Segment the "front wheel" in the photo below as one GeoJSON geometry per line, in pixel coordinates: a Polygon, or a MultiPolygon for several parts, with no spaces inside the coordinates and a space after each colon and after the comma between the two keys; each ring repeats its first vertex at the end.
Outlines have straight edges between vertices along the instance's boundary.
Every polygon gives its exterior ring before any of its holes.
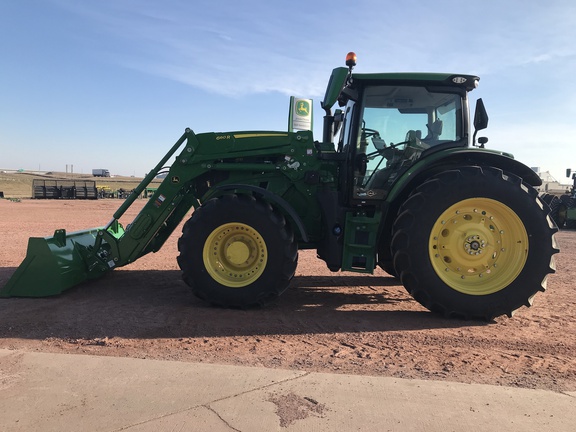
{"type": "Polygon", "coordinates": [[[437,175],[419,186],[401,208],[393,229],[392,249],[395,269],[408,292],[422,305],[447,317],[480,318],[488,320],[503,314],[510,316],[522,305],[530,306],[535,293],[545,290],[547,275],[555,271],[553,254],[558,252],[553,238],[557,229],[548,216],[550,209],[541,202],[536,191],[517,177],[494,168],[464,167],[437,175]]]}
{"type": "Polygon", "coordinates": [[[194,212],[189,221],[183,226],[183,234],[178,243],[179,254],[178,263],[183,272],[183,279],[189,285],[196,296],[218,306],[244,308],[264,304],[279,296],[287,287],[295,272],[298,254],[297,246],[292,233],[283,216],[266,203],[246,195],[228,195],[210,200],[194,212]]]}

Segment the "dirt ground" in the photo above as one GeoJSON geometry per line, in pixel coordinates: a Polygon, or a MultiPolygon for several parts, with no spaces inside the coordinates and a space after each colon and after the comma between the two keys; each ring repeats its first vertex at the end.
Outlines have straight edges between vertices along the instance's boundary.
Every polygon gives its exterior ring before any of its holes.
{"type": "MultiPolygon", "coordinates": [[[[57,297],[36,299],[20,298],[0,299],[0,348],[50,352],[88,354],[255,366],[316,371],[481,383],[576,392],[576,297],[574,291],[576,272],[576,231],[561,231],[556,236],[562,251],[556,257],[557,273],[549,277],[547,292],[537,294],[532,308],[521,308],[512,319],[501,317],[490,323],[471,321],[447,320],[425,310],[409,296],[397,280],[380,270],[371,275],[348,273],[331,273],[312,251],[301,251],[297,273],[288,291],[274,304],[258,310],[226,310],[212,307],[195,298],[183,282],[176,261],[177,251],[176,242],[181,232],[178,228],[160,252],[145,257],[98,280],[86,283],[57,297]]],[[[121,202],[116,200],[80,201],[0,200],[0,286],[4,285],[25,256],[28,236],[50,236],[56,228],[66,228],[68,232],[105,225],[121,202]]],[[[144,202],[136,202],[122,222],[130,222],[144,202]]]]}

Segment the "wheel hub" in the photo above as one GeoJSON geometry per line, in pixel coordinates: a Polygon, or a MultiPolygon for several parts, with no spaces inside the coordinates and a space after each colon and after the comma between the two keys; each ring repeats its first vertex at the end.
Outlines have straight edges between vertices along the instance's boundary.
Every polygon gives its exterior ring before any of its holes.
{"type": "Polygon", "coordinates": [[[482,253],[487,244],[485,239],[481,239],[479,235],[470,236],[465,240],[464,244],[464,248],[466,252],[470,255],[478,255],[482,253]]]}
{"type": "Polygon", "coordinates": [[[524,266],[528,251],[528,236],[523,224],[514,211],[502,203],[491,199],[483,198],[473,198],[458,202],[442,213],[434,225],[430,237],[429,249],[431,262],[436,273],[447,285],[456,290],[471,295],[487,295],[503,289],[516,278],[524,266]]]}
{"type": "Polygon", "coordinates": [[[246,224],[238,223],[229,223],[217,227],[208,237],[204,245],[203,253],[204,265],[210,275],[222,285],[235,288],[247,286],[260,277],[264,271],[268,258],[267,248],[263,237],[254,229],[246,224]]]}
{"type": "Polygon", "coordinates": [[[240,265],[246,262],[250,256],[250,249],[248,245],[241,239],[237,239],[239,240],[234,240],[227,244],[226,245],[226,257],[229,262],[234,265],[240,265]]]}

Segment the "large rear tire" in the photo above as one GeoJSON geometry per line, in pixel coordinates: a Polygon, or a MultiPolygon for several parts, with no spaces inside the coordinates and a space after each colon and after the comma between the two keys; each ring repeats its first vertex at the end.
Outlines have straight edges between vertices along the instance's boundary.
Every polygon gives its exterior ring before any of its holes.
{"type": "Polygon", "coordinates": [[[562,218],[560,214],[562,203],[559,197],[553,195],[547,203],[550,208],[550,216],[556,224],[558,228],[562,228],[565,223],[565,209],[564,211],[564,215],[562,218]]]}
{"type": "Polygon", "coordinates": [[[431,178],[416,189],[402,206],[393,228],[392,250],[394,258],[394,267],[407,291],[422,305],[447,317],[491,319],[504,314],[510,316],[522,305],[530,306],[535,293],[546,290],[547,275],[555,271],[553,255],[558,252],[553,234],[558,230],[549,217],[549,207],[543,204],[535,190],[517,177],[494,168],[463,167],[457,170],[448,171],[431,178]]]}
{"type": "Polygon", "coordinates": [[[569,229],[576,229],[576,222],[573,218],[569,218],[568,211],[572,209],[576,208],[576,199],[569,195],[563,195],[561,198],[561,202],[559,211],[560,217],[564,222],[565,227],[569,229]]]}
{"type": "Polygon", "coordinates": [[[280,295],[287,287],[294,274],[297,265],[298,249],[293,235],[282,214],[276,211],[268,204],[246,195],[228,195],[210,200],[196,210],[183,227],[183,234],[178,242],[179,255],[178,263],[183,272],[183,279],[189,285],[196,296],[217,306],[243,308],[266,304],[280,295]]]}
{"type": "Polygon", "coordinates": [[[541,200],[547,204],[550,208],[550,217],[556,224],[558,228],[563,228],[565,221],[565,214],[566,210],[563,206],[561,199],[557,196],[552,194],[546,193],[541,193],[539,196],[541,200]]]}

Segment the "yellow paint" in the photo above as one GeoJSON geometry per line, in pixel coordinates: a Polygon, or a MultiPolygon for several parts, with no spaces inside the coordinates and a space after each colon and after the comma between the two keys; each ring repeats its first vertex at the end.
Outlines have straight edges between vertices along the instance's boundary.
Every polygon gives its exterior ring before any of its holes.
{"type": "Polygon", "coordinates": [[[429,240],[429,254],[432,265],[437,275],[452,289],[468,295],[488,295],[499,291],[514,281],[526,264],[528,253],[528,235],[522,221],[512,209],[500,202],[485,198],[471,198],[454,204],[441,214],[432,228],[429,240]]]}

